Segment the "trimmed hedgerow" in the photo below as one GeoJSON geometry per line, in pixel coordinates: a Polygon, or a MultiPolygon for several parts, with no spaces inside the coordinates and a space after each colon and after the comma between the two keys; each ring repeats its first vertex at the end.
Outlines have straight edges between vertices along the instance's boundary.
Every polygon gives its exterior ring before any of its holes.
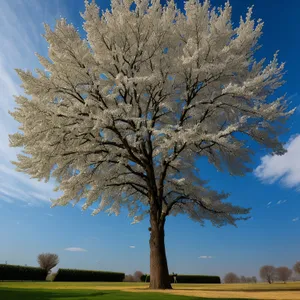
{"type": "MultiPolygon", "coordinates": [[[[176,275],[177,283],[198,283],[209,284],[209,283],[213,284],[217,284],[221,283],[220,277],[218,276],[197,275],[196,275],[176,275]]],[[[145,282],[150,282],[150,276],[145,275],[142,275],[141,277],[141,281],[145,282]],[[146,281],[146,276],[147,276],[147,280],[146,281]]],[[[170,282],[173,283],[174,281],[173,276],[175,276],[171,274],[170,277],[170,282]]]]}
{"type": "Polygon", "coordinates": [[[98,271],[87,270],[69,269],[59,269],[54,279],[54,281],[86,281],[84,282],[91,281],[116,282],[121,282],[125,279],[125,274],[123,273],[114,272],[98,271]]]}
{"type": "Polygon", "coordinates": [[[14,265],[0,264],[0,280],[13,280],[28,281],[45,281],[47,276],[47,271],[41,268],[25,266],[14,265]]]}

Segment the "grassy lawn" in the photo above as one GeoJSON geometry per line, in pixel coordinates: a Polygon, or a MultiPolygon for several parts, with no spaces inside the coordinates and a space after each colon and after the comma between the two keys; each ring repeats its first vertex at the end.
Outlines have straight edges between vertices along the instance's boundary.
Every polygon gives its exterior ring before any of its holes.
{"type": "Polygon", "coordinates": [[[240,299],[295,299],[300,300],[300,282],[293,282],[285,284],[281,283],[276,283],[271,285],[263,283],[251,284],[173,284],[173,290],[169,291],[149,291],[147,283],[120,283],[86,282],[0,282],[0,299],[7,300],[73,300],[125,300],[130,299],[135,300],[156,300],[164,299],[169,300],[198,300],[203,299],[209,300],[218,298],[219,300],[240,299]]]}
{"type": "MultiPolygon", "coordinates": [[[[82,290],[76,289],[72,290],[66,289],[51,289],[47,288],[43,289],[17,288],[6,288],[0,287],[0,299],[7,300],[66,300],[141,300],[139,299],[148,300],[201,300],[210,300],[213,298],[205,298],[191,297],[179,295],[173,295],[162,293],[148,293],[144,292],[138,293],[114,290],[98,290],[100,291],[92,290],[82,290]]],[[[223,299],[218,300],[231,300],[229,299],[221,298],[223,299]]]]}
{"type": "Polygon", "coordinates": [[[179,289],[190,289],[188,290],[197,289],[203,290],[226,291],[258,291],[256,292],[263,291],[299,291],[300,293],[300,282],[289,282],[285,284],[281,282],[277,283],[277,282],[272,284],[264,283],[258,283],[254,284],[252,283],[248,283],[242,284],[244,283],[234,284],[181,284],[175,285],[175,290],[177,285],[179,289]]]}

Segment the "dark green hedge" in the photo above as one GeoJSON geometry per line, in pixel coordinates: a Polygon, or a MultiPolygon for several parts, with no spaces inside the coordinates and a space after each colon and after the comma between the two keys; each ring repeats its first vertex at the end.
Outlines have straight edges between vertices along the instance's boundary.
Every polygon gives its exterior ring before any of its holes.
{"type": "Polygon", "coordinates": [[[80,281],[84,282],[91,281],[115,282],[122,282],[125,277],[124,273],[100,271],[82,270],[72,269],[59,269],[53,281],[80,281]]]}
{"type": "MultiPolygon", "coordinates": [[[[199,283],[208,284],[210,283],[215,284],[220,284],[221,282],[220,277],[218,276],[197,275],[176,275],[177,283],[199,283]]],[[[145,282],[146,279],[146,275],[142,275],[141,277],[141,281],[145,282]]],[[[170,277],[170,282],[173,283],[174,281],[173,276],[175,275],[169,275],[170,277]]],[[[147,282],[150,282],[150,276],[147,277],[147,282]]]]}
{"type": "Polygon", "coordinates": [[[40,268],[24,266],[14,265],[0,264],[0,280],[16,280],[27,281],[25,280],[34,281],[44,281],[46,280],[47,272],[46,270],[40,268]]]}

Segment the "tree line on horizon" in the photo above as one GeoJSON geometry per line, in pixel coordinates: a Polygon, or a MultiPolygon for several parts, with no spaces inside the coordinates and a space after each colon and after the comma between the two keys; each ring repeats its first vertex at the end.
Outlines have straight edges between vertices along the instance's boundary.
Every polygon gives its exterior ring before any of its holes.
{"type": "MultiPolygon", "coordinates": [[[[300,261],[299,261],[294,264],[293,269],[293,270],[285,266],[275,267],[271,265],[265,265],[260,268],[259,274],[261,279],[271,284],[275,281],[283,281],[285,284],[289,279],[290,281],[292,274],[293,276],[293,272],[300,275],[300,261]]],[[[251,277],[239,276],[233,272],[229,272],[224,276],[223,283],[256,283],[257,281],[256,277],[254,276],[251,277]]]]}
{"type": "MultiPolygon", "coordinates": [[[[271,284],[275,281],[282,281],[285,283],[292,278],[293,272],[300,275],[300,261],[297,261],[294,265],[292,270],[285,266],[275,267],[271,265],[265,265],[260,268],[259,274],[261,279],[271,284]]],[[[59,261],[58,255],[53,253],[42,253],[37,256],[37,261],[41,269],[47,270],[47,280],[52,281],[55,277],[57,273],[51,273],[51,270],[58,265],[59,261]]],[[[223,283],[229,284],[238,283],[257,283],[257,276],[247,277],[243,275],[239,276],[233,272],[229,272],[225,274],[223,279],[223,283]]],[[[123,282],[141,282],[144,274],[142,271],[137,270],[132,274],[126,274],[123,282]]]]}
{"type": "MultiPolygon", "coordinates": [[[[259,274],[261,279],[271,284],[275,281],[282,281],[285,283],[292,278],[293,272],[300,275],[300,261],[297,261],[294,265],[292,270],[285,266],[275,267],[271,265],[265,265],[260,268],[259,274]]],[[[50,272],[54,267],[58,265],[59,261],[58,255],[53,253],[42,253],[38,255],[37,260],[38,263],[41,268],[47,271],[48,277],[50,281],[56,274],[50,272]]],[[[257,283],[257,276],[247,277],[243,275],[239,276],[233,272],[229,272],[225,274],[223,279],[223,283],[257,283]]],[[[141,271],[137,270],[132,274],[126,274],[123,282],[142,282],[141,277],[145,274],[141,271]]]]}

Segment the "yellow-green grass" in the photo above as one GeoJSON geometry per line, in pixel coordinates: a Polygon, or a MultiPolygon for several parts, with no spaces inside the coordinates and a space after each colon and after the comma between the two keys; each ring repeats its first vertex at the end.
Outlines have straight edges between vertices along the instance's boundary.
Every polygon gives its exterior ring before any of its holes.
{"type": "MultiPolygon", "coordinates": [[[[83,296],[85,293],[93,295],[91,299],[97,300],[98,298],[96,292],[106,292],[104,296],[99,294],[99,299],[105,300],[108,299],[126,299],[128,294],[132,295],[132,299],[136,299],[140,294],[140,299],[146,300],[150,299],[154,296],[160,299],[162,295],[165,299],[171,299],[170,296],[190,296],[189,298],[175,297],[174,300],[181,299],[197,299],[194,297],[201,297],[207,299],[212,299],[216,298],[223,299],[279,299],[290,300],[288,299],[300,300],[300,282],[279,283],[269,284],[265,283],[249,284],[173,284],[173,290],[159,291],[152,291],[148,289],[148,283],[114,283],[92,282],[0,282],[0,299],[10,300],[15,298],[10,298],[6,295],[1,296],[1,292],[9,293],[15,291],[20,294],[24,288],[30,293],[36,292],[53,293],[67,293],[72,292],[75,296],[77,293],[82,294],[73,298],[69,295],[66,299],[70,300],[90,299],[88,296],[83,296]],[[154,292],[159,294],[152,294],[154,292]],[[112,291],[109,293],[106,291],[112,291]]],[[[58,297],[54,298],[44,298],[47,299],[61,299],[58,297]]],[[[31,299],[40,299],[34,297],[31,299]]],[[[24,289],[23,293],[27,292],[24,289]]]]}
{"type": "MultiPolygon", "coordinates": [[[[163,293],[151,293],[144,288],[148,285],[133,283],[95,283],[89,282],[85,283],[81,282],[77,283],[71,282],[73,283],[37,282],[0,282],[0,299],[7,300],[89,300],[158,300],[212,300],[214,299],[209,297],[199,298],[194,296],[190,297],[183,295],[175,295],[163,293]]],[[[231,300],[228,298],[222,298],[222,300],[231,300]]]]}
{"type": "MultiPolygon", "coordinates": [[[[160,294],[148,293],[133,293],[121,291],[113,290],[103,290],[99,291],[93,290],[77,290],[79,289],[72,290],[62,289],[58,290],[44,289],[16,289],[0,288],[0,295],[1,299],[8,300],[141,300],[139,299],[148,300],[195,300],[200,298],[192,297],[160,294]]],[[[203,300],[211,300],[211,298],[201,298],[203,300]]],[[[223,299],[226,300],[231,300],[229,299],[223,299]]]]}

